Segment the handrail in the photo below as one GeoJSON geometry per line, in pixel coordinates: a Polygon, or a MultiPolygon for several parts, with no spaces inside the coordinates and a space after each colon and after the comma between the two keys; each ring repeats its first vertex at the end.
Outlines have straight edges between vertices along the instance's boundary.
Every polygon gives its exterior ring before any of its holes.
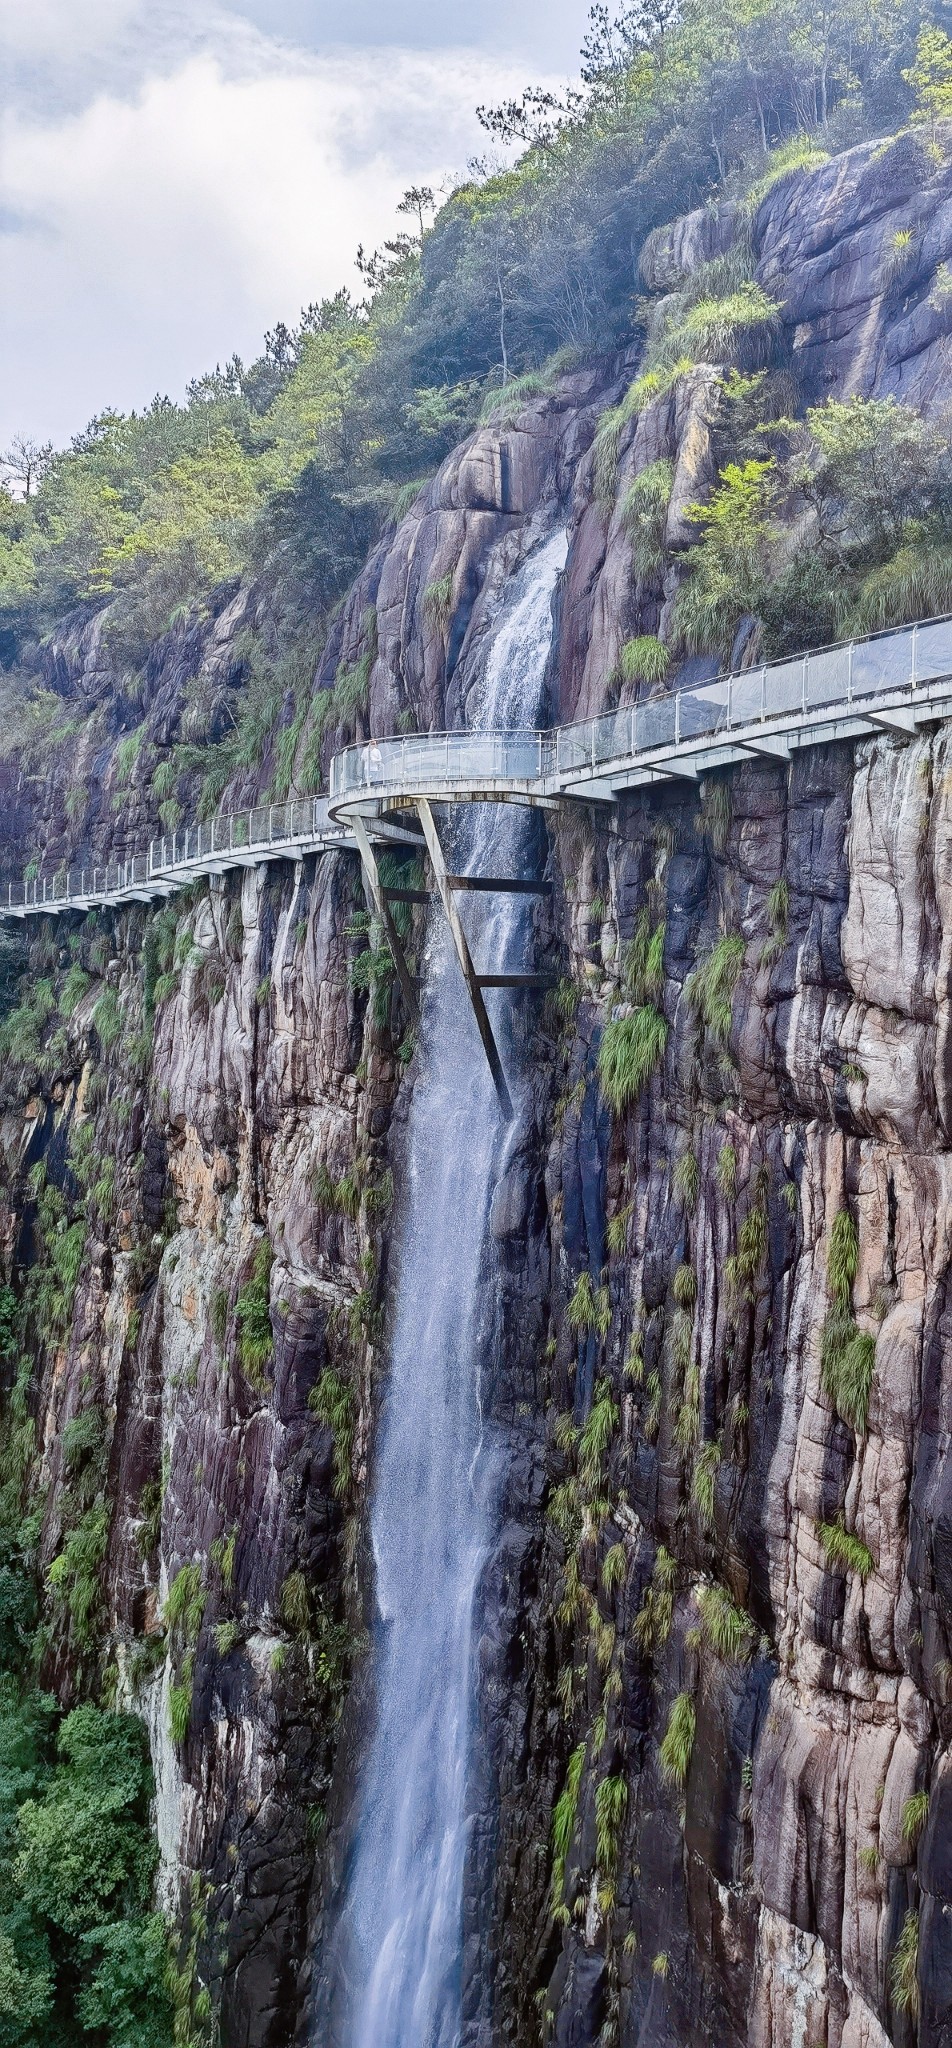
{"type": "Polygon", "coordinates": [[[331,761],[330,794],[261,805],[187,825],[151,841],[145,852],[93,869],[67,869],[0,887],[0,915],[59,910],[162,895],[198,876],[263,859],[353,845],[348,817],[412,797],[543,802],[598,793],[611,800],[616,789],[645,778],[741,758],[745,747],[756,752],[761,731],[768,750],[770,729],[801,745],[818,743],[835,729],[845,737],[891,722],[914,717],[903,705],[952,716],[952,615],[942,615],[768,664],[732,672],[549,730],[502,730],[400,735],[346,747],[331,761]]]}
{"type": "Polygon", "coordinates": [[[610,764],[781,719],[808,721],[817,713],[837,706],[849,710],[867,700],[952,677],[952,615],[945,615],[748,669],[726,672],[697,684],[545,731],[401,735],[345,749],[331,761],[330,804],[334,816],[348,800],[377,794],[379,788],[442,784],[447,787],[554,782],[562,794],[584,794],[579,784],[610,764]]]}

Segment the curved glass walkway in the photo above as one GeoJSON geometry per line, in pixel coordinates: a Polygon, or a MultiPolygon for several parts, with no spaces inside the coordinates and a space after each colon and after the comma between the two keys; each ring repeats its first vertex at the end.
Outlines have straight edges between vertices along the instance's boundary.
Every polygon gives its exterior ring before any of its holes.
{"type": "Polygon", "coordinates": [[[67,869],[0,886],[0,917],[59,912],[162,897],[200,877],[248,865],[357,845],[353,828],[358,819],[371,839],[405,838],[393,815],[422,801],[508,801],[549,806],[568,799],[613,805],[622,792],[673,779],[691,780],[755,755],[784,762],[801,748],[888,731],[912,734],[919,725],[952,717],[952,618],[943,616],[797,657],[721,676],[583,721],[544,731],[459,732],[395,737],[348,747],[332,760],[330,794],[223,815],[152,841],[146,850],[104,867],[67,869]]]}

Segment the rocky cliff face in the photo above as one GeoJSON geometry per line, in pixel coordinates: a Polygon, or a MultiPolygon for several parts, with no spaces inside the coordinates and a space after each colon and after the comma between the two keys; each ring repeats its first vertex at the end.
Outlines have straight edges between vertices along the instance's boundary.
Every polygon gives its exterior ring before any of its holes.
{"type": "MultiPolygon", "coordinates": [[[[617,817],[568,812],[550,825],[551,912],[539,938],[566,970],[558,998],[526,1020],[535,1075],[531,1124],[492,1206],[510,1333],[490,1397],[520,1443],[480,1607],[479,1811],[466,1903],[466,2043],[862,2047],[952,2044],[948,1828],[952,1583],[948,1341],[952,821],[947,729],[914,740],[839,747],[620,802],[617,817]],[[638,1099],[614,1115],[597,1083],[597,1049],[608,1021],[652,1036],[638,1099]]],[[[54,1596],[47,1677],[65,1696],[95,1675],[149,1718],[166,1901],[179,1913],[194,2024],[233,2048],[307,2039],[311,1963],[347,1832],[371,1583],[364,1535],[376,1392],[386,1367],[387,1263],[408,1090],[424,1087],[394,992],[354,987],[359,878],[348,855],[234,877],[169,909],[42,929],[33,970],[79,993],[3,1080],[3,1241],[10,1273],[45,1272],[85,1190],[75,1272],[38,1327],[31,1400],[45,1503],[41,1564],[65,1553],[76,1521],[76,1418],[97,1411],[109,1506],[91,1602],[54,1596]],[[43,1176],[64,1208],[43,1216],[43,1176]]],[[[369,729],[462,722],[508,575],[554,523],[570,525],[551,713],[562,720],[605,703],[626,638],[665,629],[694,502],[712,480],[717,365],[700,365],[622,427],[610,503],[589,453],[598,416],[635,375],[637,351],[581,373],[470,439],[380,544],[335,623],[315,686],[369,654],[369,729]],[[636,577],[621,506],[633,478],[662,457],[673,465],[663,572],[636,577]]],[[[859,150],[773,188],[749,226],[760,281],[783,301],[774,348],[807,403],[826,393],[899,394],[928,410],[946,403],[950,300],[935,277],[952,250],[950,177],[903,143],[859,150]]],[[[123,689],[95,618],[71,621],[45,659],[76,728],[41,777],[21,776],[18,815],[52,861],[133,843],[156,823],[121,750],[123,689]]],[[[180,627],[152,652],[144,716],[152,747],[225,726],[255,593],[239,590],[201,627],[180,627]]],[[[731,211],[693,216],[652,241],[643,268],[656,295],[728,245],[739,224],[731,211]]]]}

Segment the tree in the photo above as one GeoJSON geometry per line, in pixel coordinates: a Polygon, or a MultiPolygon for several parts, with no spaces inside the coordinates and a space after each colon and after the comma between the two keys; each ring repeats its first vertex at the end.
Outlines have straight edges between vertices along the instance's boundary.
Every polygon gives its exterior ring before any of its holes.
{"type": "Polygon", "coordinates": [[[917,112],[930,122],[932,146],[936,148],[936,125],[939,119],[952,115],[952,41],[940,28],[929,25],[919,31],[915,64],[902,72],[903,80],[915,91],[917,112]]]}
{"type": "Polygon", "coordinates": [[[0,454],[3,487],[12,495],[29,499],[35,492],[53,459],[53,443],[42,444],[26,434],[15,434],[7,450],[0,454]]]}
{"type": "Polygon", "coordinates": [[[418,222],[420,243],[422,246],[425,230],[425,216],[435,211],[435,196],[431,187],[425,186],[411,186],[404,194],[396,209],[398,214],[416,218],[418,222]]]}

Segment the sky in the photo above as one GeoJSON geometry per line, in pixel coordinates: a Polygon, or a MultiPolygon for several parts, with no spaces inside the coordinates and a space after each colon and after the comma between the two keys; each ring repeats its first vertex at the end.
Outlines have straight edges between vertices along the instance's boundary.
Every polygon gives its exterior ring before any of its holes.
{"type": "Polygon", "coordinates": [[[357,245],[373,248],[400,227],[395,204],[410,183],[449,184],[490,142],[474,117],[477,103],[496,103],[531,83],[561,85],[577,70],[588,0],[484,0],[465,8],[445,0],[60,0],[0,0],[0,450],[20,431],[62,447],[99,411],[145,406],[157,392],[181,399],[188,380],[236,353],[250,360],[277,319],[293,322],[302,306],[359,281],[353,264],[357,245]]]}

